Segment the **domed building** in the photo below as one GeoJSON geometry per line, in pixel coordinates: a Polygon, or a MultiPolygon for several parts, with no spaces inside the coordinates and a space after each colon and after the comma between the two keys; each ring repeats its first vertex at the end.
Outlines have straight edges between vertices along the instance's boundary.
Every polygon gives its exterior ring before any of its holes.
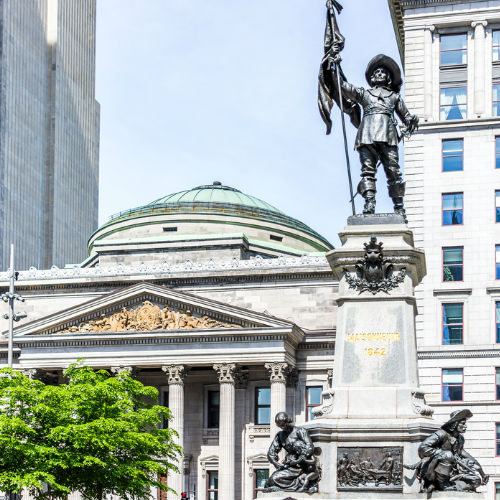
{"type": "Polygon", "coordinates": [[[268,258],[283,256],[321,255],[332,249],[332,245],[323,237],[300,221],[289,216],[268,203],[234,188],[215,182],[211,185],[204,185],[165,196],[146,205],[125,211],[113,216],[89,238],[89,258],[83,266],[103,265],[120,263],[130,264],[139,260],[145,263],[169,262],[176,263],[188,260],[205,261],[212,259],[233,258],[245,260],[257,256],[268,258]]]}
{"type": "MultiPolygon", "coordinates": [[[[322,391],[328,389],[334,350],[337,284],[324,254],[333,246],[314,230],[266,202],[218,182],[176,193],[116,215],[92,234],[88,242],[89,256],[83,263],[59,269],[20,271],[15,290],[27,300],[22,306],[28,317],[17,324],[14,333],[14,366],[28,374],[55,383],[62,380],[62,371],[82,357],[87,365],[116,373],[127,369],[143,383],[159,388],[159,403],[169,406],[175,418],[170,424],[179,431],[184,454],[177,473],[165,479],[171,487],[196,499],[252,500],[270,472],[266,454],[275,431],[274,414],[287,410],[299,424],[311,418],[313,406],[320,404],[322,391]]],[[[7,348],[0,336],[0,366],[7,362],[7,348]]],[[[8,273],[0,273],[0,286],[8,290],[8,273]]],[[[168,500],[178,499],[180,495],[169,495],[168,500]]]]}

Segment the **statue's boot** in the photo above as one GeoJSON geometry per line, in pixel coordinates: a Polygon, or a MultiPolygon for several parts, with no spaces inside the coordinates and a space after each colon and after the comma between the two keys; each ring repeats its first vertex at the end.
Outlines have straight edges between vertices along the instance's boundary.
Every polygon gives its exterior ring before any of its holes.
{"type": "Polygon", "coordinates": [[[395,213],[403,216],[405,222],[407,222],[405,209],[404,204],[405,184],[402,179],[398,179],[398,180],[390,182],[388,186],[389,195],[393,201],[395,213]]]}
{"type": "Polygon", "coordinates": [[[397,214],[402,215],[405,221],[406,222],[407,222],[406,213],[404,206],[403,198],[401,197],[395,197],[393,198],[394,208],[394,213],[397,214]]]}
{"type": "Polygon", "coordinates": [[[363,197],[365,198],[365,202],[363,210],[363,214],[374,214],[375,212],[376,201],[375,198],[375,191],[369,190],[368,190],[363,193],[363,197]]]}

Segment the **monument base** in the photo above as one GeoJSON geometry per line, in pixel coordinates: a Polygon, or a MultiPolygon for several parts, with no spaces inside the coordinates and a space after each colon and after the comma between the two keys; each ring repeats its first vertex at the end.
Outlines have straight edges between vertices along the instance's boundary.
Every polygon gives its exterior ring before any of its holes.
{"type": "Polygon", "coordinates": [[[412,493],[408,494],[398,493],[378,493],[372,492],[363,494],[351,492],[327,493],[317,493],[311,494],[299,492],[274,492],[270,493],[262,492],[258,492],[257,499],[294,500],[300,500],[304,499],[315,500],[325,500],[329,499],[346,500],[360,500],[361,495],[365,499],[382,500],[395,500],[396,497],[399,500],[429,500],[429,498],[436,500],[486,500],[487,496],[486,493],[476,493],[452,491],[434,491],[430,497],[427,493],[412,493]]]}

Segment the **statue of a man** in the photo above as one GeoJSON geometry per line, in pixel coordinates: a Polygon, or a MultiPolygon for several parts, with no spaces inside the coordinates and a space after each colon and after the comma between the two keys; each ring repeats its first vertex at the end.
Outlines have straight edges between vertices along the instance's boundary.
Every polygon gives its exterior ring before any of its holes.
{"type": "MultiPolygon", "coordinates": [[[[363,116],[358,131],[354,147],[358,151],[362,168],[361,173],[361,180],[357,189],[365,200],[363,214],[375,214],[376,175],[379,162],[383,165],[387,179],[389,195],[394,203],[394,211],[406,218],[404,204],[405,183],[403,181],[399,164],[398,144],[403,134],[409,137],[418,127],[418,117],[409,112],[399,92],[402,84],[401,72],[397,63],[391,57],[381,54],[375,57],[369,62],[365,72],[365,76],[371,88],[357,87],[345,81],[341,73],[341,87],[343,96],[353,102],[360,104],[363,109],[363,116]],[[404,124],[403,132],[399,132],[397,122],[394,117],[395,113],[404,124]]],[[[336,63],[340,60],[338,54],[332,57],[336,63]]],[[[332,53],[336,52],[337,48],[333,46],[332,53]]]]}
{"type": "Polygon", "coordinates": [[[464,450],[464,444],[465,440],[463,436],[467,428],[466,421],[473,415],[469,409],[453,411],[448,421],[438,430],[432,434],[422,442],[418,450],[421,461],[414,466],[404,466],[410,469],[417,469],[417,476],[421,482],[422,490],[429,492],[436,490],[446,490],[475,491],[477,487],[488,482],[489,478],[483,471],[477,460],[464,450]]]}
{"type": "Polygon", "coordinates": [[[268,451],[268,459],[277,469],[269,478],[266,485],[266,491],[301,491],[311,493],[317,493],[320,475],[314,451],[314,446],[307,430],[301,427],[294,426],[290,417],[284,412],[279,412],[275,418],[276,425],[282,430],[277,433],[268,451]],[[283,448],[286,452],[283,462],[280,462],[279,453],[283,448]]]}

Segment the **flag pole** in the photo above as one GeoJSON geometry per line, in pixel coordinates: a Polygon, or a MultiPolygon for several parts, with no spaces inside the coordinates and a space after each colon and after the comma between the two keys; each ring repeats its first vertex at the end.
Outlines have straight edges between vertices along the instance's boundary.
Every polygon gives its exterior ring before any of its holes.
{"type": "Polygon", "coordinates": [[[347,138],[343,104],[342,89],[341,85],[340,72],[341,71],[339,63],[335,63],[337,72],[337,78],[339,93],[339,100],[343,133],[344,145],[348,177],[350,193],[351,198],[350,198],[352,209],[352,214],[356,216],[356,212],[354,198],[351,170],[349,154],[347,138]]]}

